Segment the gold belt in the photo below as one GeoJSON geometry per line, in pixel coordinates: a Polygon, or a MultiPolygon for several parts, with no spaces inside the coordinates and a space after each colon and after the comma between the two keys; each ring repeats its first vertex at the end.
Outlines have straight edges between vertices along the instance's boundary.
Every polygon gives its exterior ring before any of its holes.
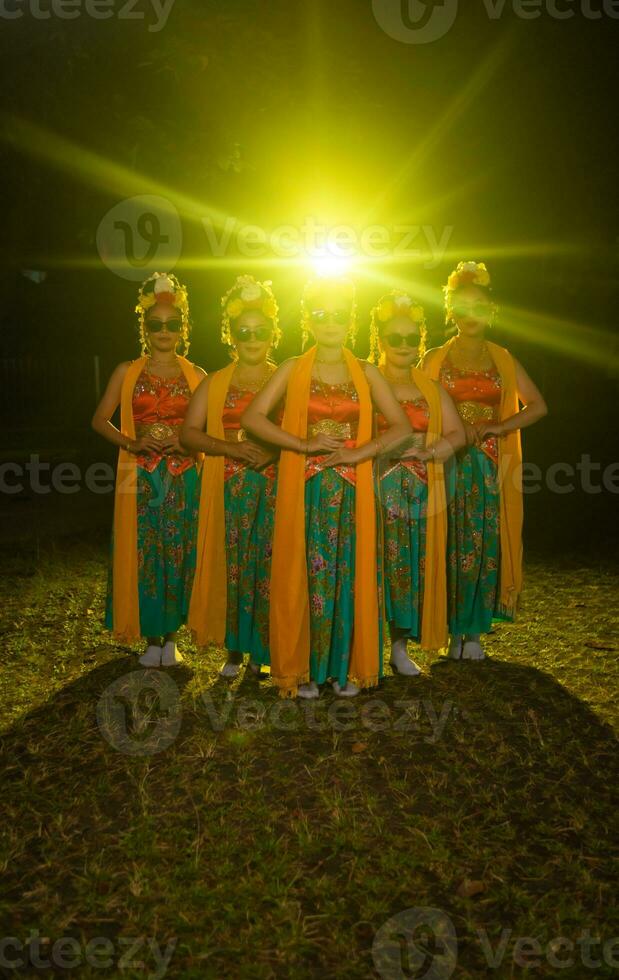
{"type": "Polygon", "coordinates": [[[330,419],[323,419],[308,426],[308,435],[312,437],[320,434],[324,434],[338,438],[350,439],[353,438],[351,424],[346,422],[340,422],[330,419]]]}
{"type": "Polygon", "coordinates": [[[179,429],[179,426],[172,426],[163,422],[155,422],[153,423],[138,423],[136,426],[136,435],[140,436],[149,435],[156,439],[161,440],[169,438],[179,429]]]}
{"type": "Polygon", "coordinates": [[[245,441],[247,437],[246,429],[240,428],[238,429],[226,429],[224,433],[225,439],[227,441],[235,442],[240,441],[245,441]]]}
{"type": "Polygon", "coordinates": [[[472,401],[457,402],[457,409],[460,416],[464,421],[471,424],[482,419],[493,421],[494,417],[494,409],[490,406],[472,401]]]}

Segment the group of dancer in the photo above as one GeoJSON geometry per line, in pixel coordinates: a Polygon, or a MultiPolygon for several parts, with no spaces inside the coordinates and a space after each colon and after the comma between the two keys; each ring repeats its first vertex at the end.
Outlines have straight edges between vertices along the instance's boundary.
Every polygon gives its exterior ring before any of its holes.
{"type": "Polygon", "coordinates": [[[248,655],[248,669],[258,675],[266,664],[281,696],[317,698],[328,681],[339,696],[351,697],[377,684],[383,674],[383,632],[389,626],[391,670],[411,677],[421,672],[408,653],[408,640],[456,659],[483,659],[482,634],[489,632],[494,619],[513,620],[522,584],[522,499],[520,431],[547,414],[543,397],[520,363],[507,350],[488,339],[497,310],[485,264],[461,261],[444,286],[446,324],[454,335],[443,345],[427,352],[424,307],[399,289],[382,296],[370,313],[370,359],[361,361],[353,352],[357,321],[355,287],[346,277],[309,281],[302,296],[303,350],[313,335],[313,346],[277,366],[271,358],[282,335],[272,283],[241,275],[222,299],[222,340],[233,356],[230,365],[209,375],[189,361],[189,308],[186,288],[171,274],[153,274],[140,288],[137,307],[142,356],[116,368],[93,418],[93,428],[119,449],[105,625],[124,643],[147,638],[141,664],[152,667],[182,663],[175,633],[186,622],[199,648],[213,644],[228,650],[220,674],[233,679],[248,655]],[[120,429],[110,421],[120,406],[120,429]]]}

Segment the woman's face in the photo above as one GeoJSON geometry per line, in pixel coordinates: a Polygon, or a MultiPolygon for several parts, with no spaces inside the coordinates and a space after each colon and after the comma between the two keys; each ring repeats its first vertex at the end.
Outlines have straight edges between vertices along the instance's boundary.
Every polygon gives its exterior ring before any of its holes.
{"type": "Polygon", "coordinates": [[[246,310],[231,325],[231,335],[238,354],[239,362],[248,366],[257,365],[266,360],[273,338],[273,329],[271,321],[259,310],[246,310]]]}
{"type": "Polygon", "coordinates": [[[149,347],[152,354],[174,351],[180,339],[183,325],[180,311],[170,303],[158,302],[147,311],[145,319],[145,329],[149,347]]]}
{"type": "Polygon", "coordinates": [[[482,337],[490,323],[493,312],[493,304],[484,290],[474,285],[466,285],[456,290],[452,297],[451,302],[452,317],[457,326],[460,335],[471,338],[482,337]]]}
{"type": "Polygon", "coordinates": [[[412,320],[407,316],[396,316],[386,323],[380,333],[380,346],[385,355],[387,367],[396,368],[405,368],[415,365],[418,360],[421,324],[412,320]]]}
{"type": "Polygon", "coordinates": [[[309,315],[309,327],[318,345],[333,348],[341,347],[345,344],[352,320],[352,313],[350,296],[340,290],[327,289],[313,295],[307,307],[309,315]]]}

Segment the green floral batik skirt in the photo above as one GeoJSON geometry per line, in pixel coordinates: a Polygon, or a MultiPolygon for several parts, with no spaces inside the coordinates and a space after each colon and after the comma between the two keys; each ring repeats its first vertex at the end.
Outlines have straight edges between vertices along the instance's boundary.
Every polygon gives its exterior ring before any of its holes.
{"type": "Polygon", "coordinates": [[[447,575],[449,632],[453,635],[486,633],[490,631],[493,619],[512,620],[499,610],[500,536],[500,495],[497,466],[480,448],[471,446],[459,452],[445,467],[448,502],[448,560],[447,575]]]}
{"type": "Polygon", "coordinates": [[[402,635],[418,641],[421,635],[425,562],[426,532],[426,517],[428,493],[427,484],[408,468],[400,464],[384,477],[381,483],[384,545],[384,586],[386,619],[392,629],[397,629],[402,635]]]}
{"type": "MultiPolygon", "coordinates": [[[[138,465],[137,472],[137,502],[138,592],[141,636],[160,636],[176,631],[186,620],[196,560],[195,545],[198,505],[198,475],[195,465],[177,475],[169,473],[165,459],[161,460],[151,474],[138,465]]],[[[113,629],[112,600],[112,560],[110,560],[105,621],[107,629],[113,629]]]]}
{"type": "MultiPolygon", "coordinates": [[[[306,541],[310,614],[310,679],[321,685],[330,677],[343,686],[347,683],[354,617],[355,538],[355,488],[333,468],[328,468],[307,479],[305,491],[306,541]]],[[[382,635],[377,652],[378,676],[383,676],[382,635]]]]}
{"type": "Polygon", "coordinates": [[[251,654],[253,662],[269,665],[269,600],[271,557],[276,495],[276,481],[274,477],[248,468],[244,468],[224,481],[224,498],[226,529],[227,583],[227,622],[225,644],[227,649],[251,654]]]}

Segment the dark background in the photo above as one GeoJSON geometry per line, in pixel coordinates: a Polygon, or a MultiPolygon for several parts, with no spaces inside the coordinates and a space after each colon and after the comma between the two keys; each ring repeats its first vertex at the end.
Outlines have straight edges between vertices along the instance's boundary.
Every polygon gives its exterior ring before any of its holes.
{"type": "MultiPolygon", "coordinates": [[[[550,416],[524,434],[526,458],[544,470],[555,461],[576,465],[584,453],[603,468],[617,460],[615,418],[618,371],[619,233],[615,152],[618,19],[584,17],[579,4],[563,4],[576,14],[570,19],[520,19],[507,3],[501,19],[490,19],[481,0],[465,5],[447,35],[429,44],[402,44],[380,29],[368,0],[190,2],[177,0],[162,31],[149,33],[153,9],[143,0],[134,7],[145,19],[92,20],[83,8],[74,20],[33,18],[0,19],[0,75],[3,106],[0,127],[4,231],[0,241],[2,460],[24,460],[34,451],[50,459],[113,460],[114,453],[88,429],[96,398],[92,358],[98,355],[102,385],[115,363],[138,354],[134,308],[138,284],[116,275],[101,262],[96,241],[97,228],[112,205],[157,186],[182,214],[182,253],[173,271],[188,285],[193,325],[191,357],[209,371],[227,362],[219,338],[219,299],[237,274],[247,271],[273,280],[285,333],[281,356],[299,351],[298,297],[309,270],[303,263],[250,265],[232,251],[221,262],[212,262],[200,218],[216,211],[269,229],[281,223],[300,224],[308,214],[329,224],[422,224],[453,228],[445,258],[435,270],[413,261],[359,269],[359,352],[367,353],[368,310],[385,287],[405,284],[425,302],[433,345],[444,340],[439,288],[460,258],[486,261],[502,312],[494,336],[522,361],[547,397],[550,416]],[[23,270],[42,270],[45,280],[34,283],[23,270]]],[[[586,549],[602,557],[616,549],[615,493],[554,493],[546,490],[526,496],[526,544],[529,549],[586,549]]],[[[3,497],[1,508],[9,539],[30,505],[40,512],[42,505],[29,490],[3,497]]],[[[71,525],[76,496],[61,500],[56,530],[71,525]]],[[[108,518],[111,496],[88,503],[86,509],[108,518]]]]}

